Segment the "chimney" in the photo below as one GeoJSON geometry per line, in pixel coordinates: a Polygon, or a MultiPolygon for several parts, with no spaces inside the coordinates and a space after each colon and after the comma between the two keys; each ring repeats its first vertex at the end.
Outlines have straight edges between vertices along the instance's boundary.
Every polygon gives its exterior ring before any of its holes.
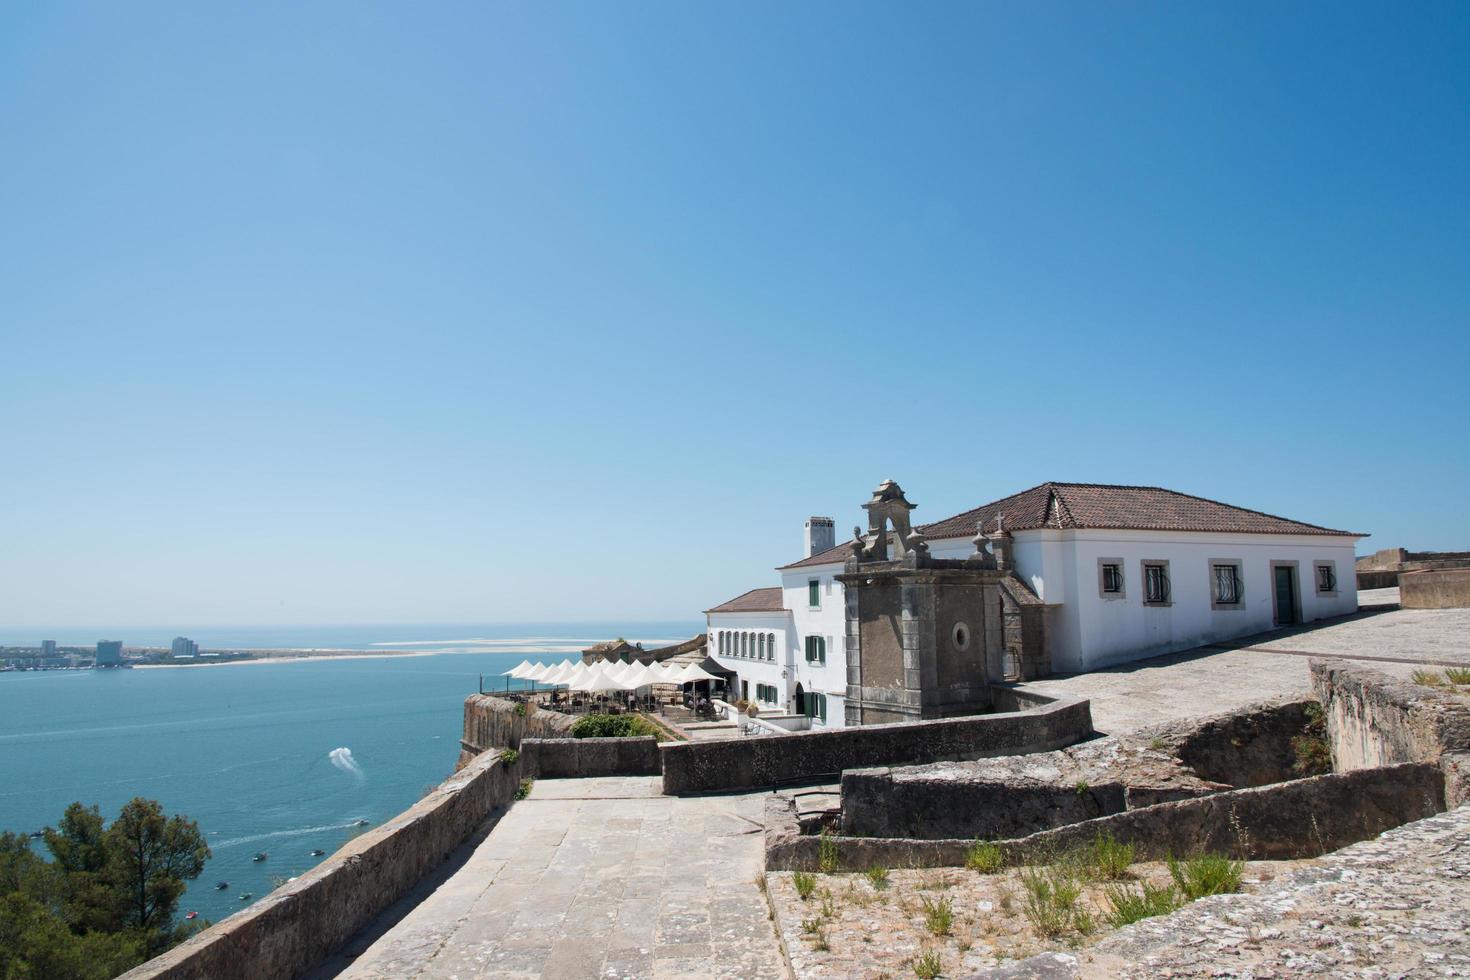
{"type": "Polygon", "coordinates": [[[808,518],[805,524],[805,557],[810,557],[821,552],[828,550],[835,546],[835,525],[833,519],[828,517],[813,516],[808,518]]]}

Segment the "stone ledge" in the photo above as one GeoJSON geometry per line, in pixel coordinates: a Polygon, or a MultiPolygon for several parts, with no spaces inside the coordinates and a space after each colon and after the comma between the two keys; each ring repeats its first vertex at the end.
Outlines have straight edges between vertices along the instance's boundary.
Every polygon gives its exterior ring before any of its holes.
{"type": "Polygon", "coordinates": [[[314,868],[173,949],[123,974],[124,980],[271,980],[297,977],[329,956],[359,930],[412,889],[422,878],[489,821],[497,820],[515,798],[522,771],[519,760],[509,766],[501,761],[499,749],[480,754],[407,811],[356,838],[314,868]]]}
{"type": "Polygon", "coordinates": [[[660,746],[665,792],[673,795],[739,789],[755,789],[832,776],[847,769],[973,759],[1053,750],[1076,743],[1092,733],[1090,705],[1086,699],[1058,699],[1035,709],[920,722],[905,722],[820,731],[797,732],[783,737],[669,744],[660,746]]]}
{"type": "MultiPolygon", "coordinates": [[[[1138,859],[1147,860],[1206,851],[1241,854],[1252,859],[1280,859],[1316,856],[1443,810],[1443,775],[1437,767],[1421,763],[1321,776],[1156,805],[1089,820],[999,843],[1009,864],[1043,861],[1059,852],[1088,843],[1104,832],[1134,846],[1138,859]]],[[[962,867],[974,839],[928,840],[834,836],[842,870],[855,871],[876,867],[962,867]]],[[[793,801],[780,795],[768,800],[766,815],[766,870],[817,870],[819,837],[801,834],[793,801]]]]}

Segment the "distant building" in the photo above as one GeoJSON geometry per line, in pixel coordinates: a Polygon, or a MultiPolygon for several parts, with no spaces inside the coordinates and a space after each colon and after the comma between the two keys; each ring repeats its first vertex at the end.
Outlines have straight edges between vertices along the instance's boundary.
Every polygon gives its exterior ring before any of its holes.
{"type": "Polygon", "coordinates": [[[55,657],[57,654],[57,641],[53,640],[43,640],[41,644],[41,657],[46,658],[55,657]]]}
{"type": "Polygon", "coordinates": [[[122,662],[121,652],[122,648],[122,641],[110,640],[100,640],[96,646],[96,666],[119,666],[122,662]]]}
{"type": "Polygon", "coordinates": [[[176,658],[190,658],[197,657],[199,653],[198,644],[190,639],[180,636],[173,639],[171,645],[171,655],[176,658]]]}

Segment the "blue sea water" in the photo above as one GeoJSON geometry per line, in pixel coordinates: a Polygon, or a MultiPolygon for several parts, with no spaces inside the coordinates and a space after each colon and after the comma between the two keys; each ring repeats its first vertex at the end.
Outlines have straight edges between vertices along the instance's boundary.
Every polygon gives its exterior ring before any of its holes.
{"type": "MultiPolygon", "coordinates": [[[[593,641],[619,636],[653,645],[685,639],[703,629],[697,622],[566,626],[330,627],[188,632],[205,647],[287,647],[414,650],[421,655],[149,669],[0,673],[0,829],[29,832],[55,822],[72,801],[98,805],[109,820],[134,795],[159,800],[168,811],[197,820],[214,854],[201,878],[192,884],[180,907],[216,921],[244,906],[241,894],[265,895],[276,881],[301,873],[320,861],[310,850],[334,851],[353,835],[359,818],[376,825],[402,811],[450,773],[457,758],[463,700],[484,679],[486,690],[506,686],[502,673],[523,659],[555,661],[568,658],[593,641]],[[220,879],[231,883],[227,892],[213,889],[220,879]],[[262,850],[270,856],[257,864],[251,858],[262,850]]],[[[180,630],[148,631],[111,631],[130,644],[164,644],[180,630]]],[[[71,630],[44,633],[68,644],[71,630]]]]}

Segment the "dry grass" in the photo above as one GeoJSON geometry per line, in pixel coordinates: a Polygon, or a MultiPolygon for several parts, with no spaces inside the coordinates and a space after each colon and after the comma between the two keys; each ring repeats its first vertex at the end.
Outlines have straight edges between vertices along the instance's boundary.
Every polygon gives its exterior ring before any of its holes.
{"type": "MultiPolygon", "coordinates": [[[[801,936],[823,975],[910,977],[939,962],[944,976],[958,976],[1063,944],[1085,947],[1120,924],[1164,913],[1184,898],[1167,865],[1159,862],[1125,864],[1123,853],[1104,846],[1105,860],[1072,854],[1049,865],[979,874],[958,869],[899,869],[878,876],[885,884],[877,888],[864,872],[818,877],[822,885],[806,903],[799,899],[787,875],[772,875],[771,893],[786,936],[801,936]]],[[[1237,869],[1233,862],[1179,862],[1177,870],[1195,892],[1231,886],[1237,869]]],[[[1302,862],[1253,862],[1239,869],[1245,891],[1302,862]]]]}

